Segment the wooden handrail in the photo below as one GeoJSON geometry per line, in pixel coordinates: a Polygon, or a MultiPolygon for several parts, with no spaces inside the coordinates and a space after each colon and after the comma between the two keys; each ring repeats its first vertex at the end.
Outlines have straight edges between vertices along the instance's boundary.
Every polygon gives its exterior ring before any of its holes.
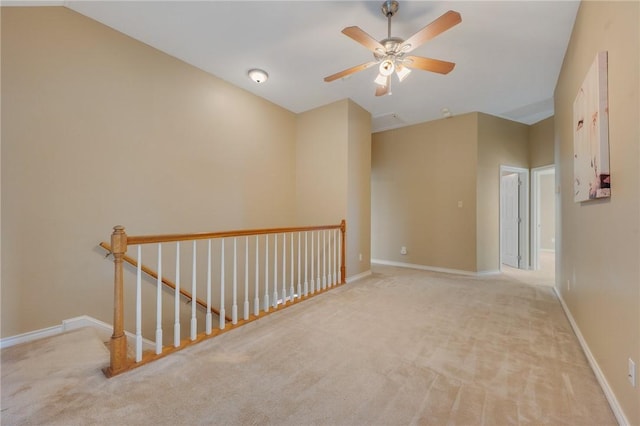
{"type": "MultiPolygon", "coordinates": [[[[146,266],[147,265],[141,264],[141,270],[148,275],[157,280],[158,276],[157,272],[146,266]]],[[[137,268],[138,264],[136,260],[126,254],[123,256],[123,260],[137,268]]],[[[161,280],[164,285],[174,290],[176,289],[176,285],[171,281],[163,276],[161,280]]],[[[183,288],[180,289],[180,294],[189,300],[193,300],[192,294],[188,292],[183,288]]],[[[101,242],[99,245],[110,253],[112,253],[111,246],[105,242],[101,242]]],[[[204,308],[206,311],[207,307],[206,302],[201,299],[197,298],[195,300],[197,304],[204,308]]],[[[220,311],[212,306],[210,311],[220,316],[220,311]]],[[[230,323],[231,317],[225,315],[225,320],[230,323]]]]}
{"type": "Polygon", "coordinates": [[[341,229],[343,223],[336,225],[310,226],[304,227],[273,228],[269,229],[239,230],[203,233],[181,234],[150,235],[146,236],[127,236],[127,245],[133,245],[168,242],[198,240],[205,239],[222,238],[259,235],[309,231],[335,229],[341,229]]]}

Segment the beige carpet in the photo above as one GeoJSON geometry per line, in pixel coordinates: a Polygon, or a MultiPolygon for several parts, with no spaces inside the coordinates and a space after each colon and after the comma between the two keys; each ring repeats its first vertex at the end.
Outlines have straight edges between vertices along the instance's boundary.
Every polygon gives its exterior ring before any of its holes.
{"type": "Polygon", "coordinates": [[[108,354],[94,330],[88,329],[2,350],[1,417],[2,425],[179,424],[259,425],[403,425],[407,424],[466,425],[614,425],[616,421],[551,288],[525,285],[505,275],[488,278],[465,277],[375,265],[373,276],[337,289],[129,373],[107,380],[99,370],[108,363],[108,354]]]}
{"type": "Polygon", "coordinates": [[[513,280],[522,283],[553,287],[555,284],[555,252],[541,251],[539,254],[539,264],[540,268],[537,270],[524,270],[510,267],[506,265],[501,265],[503,274],[513,280]]]}

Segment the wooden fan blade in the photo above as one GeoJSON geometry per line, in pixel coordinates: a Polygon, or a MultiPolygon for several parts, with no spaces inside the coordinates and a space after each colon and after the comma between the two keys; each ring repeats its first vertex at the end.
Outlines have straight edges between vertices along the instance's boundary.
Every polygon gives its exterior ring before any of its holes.
{"type": "Polygon", "coordinates": [[[404,58],[407,60],[403,65],[413,69],[419,69],[427,71],[434,72],[442,74],[447,74],[455,68],[455,63],[433,59],[415,56],[408,56],[404,58]]]}
{"type": "Polygon", "coordinates": [[[387,94],[389,90],[390,84],[390,76],[387,76],[386,84],[384,86],[380,85],[377,85],[376,89],[375,96],[382,96],[387,94]]]}
{"type": "Polygon", "coordinates": [[[366,63],[355,66],[339,72],[324,78],[324,82],[330,82],[335,80],[366,69],[376,64],[375,60],[370,62],[366,63]]]}
{"type": "Polygon", "coordinates": [[[461,15],[457,12],[450,10],[429,24],[409,38],[400,46],[400,50],[406,52],[410,52],[425,42],[433,38],[461,22],[461,15]]]}
{"type": "Polygon", "coordinates": [[[376,52],[376,48],[377,49],[381,50],[381,53],[384,53],[385,49],[380,43],[367,33],[355,25],[350,27],[346,27],[341,32],[367,48],[373,52],[376,52]]]}

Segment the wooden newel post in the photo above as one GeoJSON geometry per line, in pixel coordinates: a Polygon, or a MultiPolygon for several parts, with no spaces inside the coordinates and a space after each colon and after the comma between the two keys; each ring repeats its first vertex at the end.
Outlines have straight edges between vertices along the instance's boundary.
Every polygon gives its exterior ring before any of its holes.
{"type": "Polygon", "coordinates": [[[127,250],[127,236],[123,226],[115,226],[111,238],[112,253],[114,258],[114,310],[113,333],[111,338],[110,353],[110,365],[106,372],[107,376],[112,376],[117,374],[125,369],[127,362],[127,342],[124,330],[124,318],[123,271],[123,258],[127,250]]]}
{"type": "Polygon", "coordinates": [[[340,230],[342,238],[341,241],[341,272],[340,270],[341,276],[341,283],[344,284],[346,283],[346,221],[343,219],[340,226],[340,230]]]}

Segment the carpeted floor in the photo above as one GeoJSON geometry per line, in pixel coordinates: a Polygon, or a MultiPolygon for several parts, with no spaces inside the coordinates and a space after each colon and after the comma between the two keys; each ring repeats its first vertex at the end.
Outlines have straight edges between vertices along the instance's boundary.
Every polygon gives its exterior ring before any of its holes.
{"type": "Polygon", "coordinates": [[[539,270],[524,270],[510,267],[506,265],[501,265],[502,273],[507,277],[513,280],[521,283],[553,287],[555,284],[555,252],[541,251],[539,254],[539,270]]]}
{"type": "Polygon", "coordinates": [[[141,368],[109,380],[99,370],[108,363],[108,353],[94,330],[86,329],[2,350],[1,421],[3,425],[43,424],[70,425],[110,424],[331,425],[396,425],[413,424],[460,425],[612,425],[617,423],[551,288],[527,285],[506,275],[477,278],[374,265],[373,276],[339,288],[141,368]]]}

